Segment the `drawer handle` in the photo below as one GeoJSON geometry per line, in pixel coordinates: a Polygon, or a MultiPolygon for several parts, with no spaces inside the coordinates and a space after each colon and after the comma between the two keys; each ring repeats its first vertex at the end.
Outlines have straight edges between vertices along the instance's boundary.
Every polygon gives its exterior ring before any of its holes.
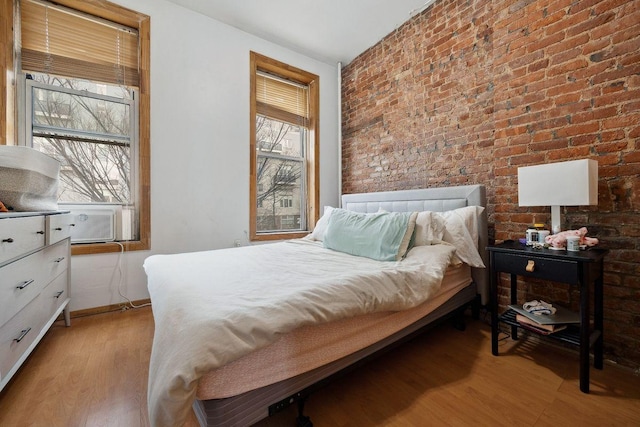
{"type": "Polygon", "coordinates": [[[525,268],[527,272],[533,272],[535,268],[535,261],[533,260],[528,260],[528,262],[526,268],[525,268]]]}
{"type": "Polygon", "coordinates": [[[43,231],[37,231],[36,234],[45,234],[45,232],[43,231]]]}
{"type": "Polygon", "coordinates": [[[57,292],[55,296],[56,300],[57,299],[64,293],[63,289],[62,291],[57,292]]]}
{"type": "Polygon", "coordinates": [[[14,241],[14,239],[12,238],[6,238],[8,239],[3,239],[2,242],[5,243],[13,243],[14,241]]]}
{"type": "Polygon", "coordinates": [[[15,337],[14,341],[18,342],[22,341],[29,332],[30,332],[31,328],[32,327],[30,327],[26,329],[21,331],[20,335],[16,338],[15,337]]]}
{"type": "Polygon", "coordinates": [[[21,284],[15,287],[18,289],[23,289],[27,287],[29,285],[34,282],[34,279],[30,279],[30,280],[25,281],[21,284]]]}
{"type": "Polygon", "coordinates": [[[64,257],[59,257],[61,258],[56,258],[58,259],[54,260],[55,263],[59,263],[63,261],[66,258],[64,257]]]}
{"type": "Polygon", "coordinates": [[[56,231],[62,231],[62,228],[61,227],[57,227],[53,229],[56,231]]]}

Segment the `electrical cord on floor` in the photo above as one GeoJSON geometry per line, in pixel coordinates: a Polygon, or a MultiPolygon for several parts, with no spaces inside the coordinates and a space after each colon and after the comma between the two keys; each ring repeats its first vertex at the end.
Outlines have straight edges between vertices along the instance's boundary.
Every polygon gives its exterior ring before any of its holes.
{"type": "MultiPolygon", "coordinates": [[[[491,327],[491,311],[486,307],[480,307],[479,320],[491,327]]],[[[509,330],[503,325],[499,325],[498,330],[499,334],[498,337],[498,341],[502,341],[506,339],[511,337],[509,330]]]]}
{"type": "Polygon", "coordinates": [[[117,270],[119,274],[118,291],[120,297],[126,300],[128,304],[123,306],[123,310],[130,308],[136,309],[148,306],[152,306],[150,302],[145,304],[135,305],[127,296],[123,294],[122,290],[122,286],[124,277],[122,270],[122,257],[124,253],[124,245],[119,242],[113,242],[120,246],[120,251],[118,255],[117,266],[113,271],[111,278],[109,282],[111,284],[114,278],[116,270],[117,270]]]}
{"type": "Polygon", "coordinates": [[[511,333],[505,330],[505,328],[501,326],[499,326],[498,331],[498,341],[502,341],[507,339],[511,337],[511,333]]]}

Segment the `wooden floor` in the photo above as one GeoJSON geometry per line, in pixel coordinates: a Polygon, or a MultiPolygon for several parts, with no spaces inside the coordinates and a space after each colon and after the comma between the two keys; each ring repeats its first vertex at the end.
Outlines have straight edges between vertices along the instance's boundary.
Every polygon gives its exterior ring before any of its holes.
{"type": "MultiPolygon", "coordinates": [[[[640,426],[640,377],[632,371],[606,364],[603,371],[592,370],[591,393],[587,395],[578,391],[578,353],[528,339],[515,342],[507,338],[500,342],[501,357],[492,356],[490,350],[490,330],[486,322],[469,320],[465,332],[456,331],[448,324],[441,325],[340,379],[310,397],[305,409],[316,427],[337,426],[485,426],[640,426]]],[[[153,319],[149,308],[73,319],[70,329],[58,321],[17,375],[0,394],[0,426],[74,427],[79,426],[149,426],[146,409],[147,368],[153,333],[153,319]]],[[[291,408],[261,422],[259,426],[293,426],[295,408],[291,408]]],[[[192,416],[187,425],[197,426],[196,418],[192,416]]]]}

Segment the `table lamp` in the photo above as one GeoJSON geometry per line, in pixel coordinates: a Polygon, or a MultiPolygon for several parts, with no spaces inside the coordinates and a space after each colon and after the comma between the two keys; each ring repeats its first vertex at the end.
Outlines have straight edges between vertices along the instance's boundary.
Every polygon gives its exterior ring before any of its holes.
{"type": "Polygon", "coordinates": [[[561,221],[560,206],[574,206],[597,205],[598,199],[598,161],[589,159],[583,159],[522,167],[518,167],[518,194],[519,206],[551,206],[551,231],[553,235],[561,231],[561,221]]]}

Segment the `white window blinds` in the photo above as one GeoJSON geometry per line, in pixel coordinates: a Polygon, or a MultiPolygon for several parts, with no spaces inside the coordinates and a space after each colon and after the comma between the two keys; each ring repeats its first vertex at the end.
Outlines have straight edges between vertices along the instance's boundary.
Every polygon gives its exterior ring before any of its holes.
{"type": "Polygon", "coordinates": [[[129,86],[139,87],[138,58],[138,32],[133,29],[99,18],[50,3],[36,0],[20,0],[21,41],[21,61],[23,71],[31,71],[129,86]]]}
{"type": "Polygon", "coordinates": [[[308,87],[276,77],[270,75],[266,73],[258,72],[256,76],[256,105],[257,113],[268,117],[288,123],[305,127],[308,126],[309,111],[308,98],[308,87]]]}

